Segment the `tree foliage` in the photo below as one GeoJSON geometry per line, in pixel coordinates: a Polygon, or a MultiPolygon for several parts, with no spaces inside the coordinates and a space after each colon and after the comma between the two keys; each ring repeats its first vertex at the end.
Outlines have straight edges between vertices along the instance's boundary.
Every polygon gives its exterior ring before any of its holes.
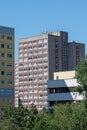
{"type": "Polygon", "coordinates": [[[76,70],[76,74],[75,78],[77,79],[78,85],[77,89],[76,89],[80,94],[84,94],[85,99],[87,99],[87,55],[84,61],[83,59],[79,64],[78,66],[77,64],[76,70]]]}
{"type": "Polygon", "coordinates": [[[45,109],[42,110],[38,112],[35,106],[32,106],[30,110],[26,109],[28,108],[20,107],[16,108],[12,107],[9,108],[2,112],[4,113],[1,114],[0,123],[0,130],[52,130],[75,130],[73,129],[80,130],[87,130],[87,110],[85,106],[84,102],[80,103],[76,103],[68,104],[70,103],[63,104],[59,104],[54,106],[52,114],[45,109]]]}

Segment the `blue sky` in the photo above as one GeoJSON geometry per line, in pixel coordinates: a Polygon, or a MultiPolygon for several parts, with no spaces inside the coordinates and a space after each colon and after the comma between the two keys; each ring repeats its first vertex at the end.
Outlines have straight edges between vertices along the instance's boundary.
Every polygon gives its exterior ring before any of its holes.
{"type": "MultiPolygon", "coordinates": [[[[69,34],[69,41],[75,40],[76,41],[81,43],[85,43],[86,47],[86,51],[87,49],[87,0],[0,0],[0,25],[12,27],[16,28],[15,29],[15,60],[19,59],[18,58],[18,39],[32,36],[37,35],[47,30],[48,32],[57,31],[67,31],[69,34]]],[[[87,51],[86,52],[87,54],[87,51]]]]}

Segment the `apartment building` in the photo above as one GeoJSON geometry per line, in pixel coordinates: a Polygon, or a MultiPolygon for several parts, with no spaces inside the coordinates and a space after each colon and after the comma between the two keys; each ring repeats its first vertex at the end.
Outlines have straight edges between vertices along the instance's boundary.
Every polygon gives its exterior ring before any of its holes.
{"type": "Polygon", "coordinates": [[[41,35],[28,38],[22,39],[19,40],[19,94],[20,104],[21,104],[28,107],[33,103],[36,105],[37,109],[42,109],[42,108],[47,106],[47,80],[49,79],[53,79],[53,72],[58,71],[67,70],[67,51],[68,37],[68,33],[66,32],[57,32],[55,33],[51,33],[41,34],[41,35]]]}
{"type": "Polygon", "coordinates": [[[74,70],[76,66],[80,61],[80,60],[85,59],[85,44],[74,42],[76,41],[71,41],[73,42],[69,42],[68,47],[68,70],[72,70],[73,69],[74,70]]]}
{"type": "Polygon", "coordinates": [[[54,107],[52,106],[56,103],[61,103],[70,102],[79,101],[83,100],[83,96],[78,93],[77,91],[77,94],[74,90],[78,85],[77,80],[73,77],[75,77],[75,71],[67,71],[63,72],[55,72],[54,75],[54,80],[49,80],[48,83],[48,100],[47,98],[48,102],[48,106],[49,108],[54,107]]]}
{"type": "Polygon", "coordinates": [[[14,105],[14,28],[7,27],[1,26],[0,27],[0,107],[6,107],[14,105]]]}
{"type": "Polygon", "coordinates": [[[30,107],[31,104],[35,104],[37,108],[39,110],[47,106],[47,80],[53,80],[53,74],[54,72],[63,71],[67,71],[68,69],[68,34],[67,32],[59,31],[61,32],[56,32],[40,34],[40,35],[28,38],[20,39],[19,40],[19,56],[18,60],[19,64],[18,66],[19,76],[19,84],[18,82],[19,88],[18,92],[19,100],[19,105],[21,105],[21,104],[26,107],[30,107]]]}

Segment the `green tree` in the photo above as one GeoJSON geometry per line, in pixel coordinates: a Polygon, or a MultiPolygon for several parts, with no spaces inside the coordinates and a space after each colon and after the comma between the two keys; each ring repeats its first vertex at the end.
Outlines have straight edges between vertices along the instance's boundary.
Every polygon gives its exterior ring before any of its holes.
{"type": "Polygon", "coordinates": [[[37,117],[35,121],[34,129],[32,130],[51,130],[50,122],[52,118],[50,112],[49,114],[45,108],[43,110],[39,111],[37,117]]]}
{"type": "Polygon", "coordinates": [[[53,117],[51,121],[51,125],[53,128],[53,130],[76,130],[74,129],[79,130],[87,130],[87,111],[85,107],[85,105],[82,101],[81,103],[74,103],[68,104],[70,103],[63,104],[59,104],[54,106],[54,111],[52,117],[53,117]]]}
{"type": "Polygon", "coordinates": [[[87,101],[87,55],[84,61],[83,59],[79,64],[78,66],[77,64],[76,70],[76,74],[75,78],[76,78],[78,83],[78,87],[76,88],[76,92],[77,90],[81,95],[82,93],[87,101]]]}
{"type": "Polygon", "coordinates": [[[4,115],[4,119],[8,119],[7,120],[9,119],[10,122],[17,126],[22,130],[32,130],[34,126],[34,121],[36,117],[37,111],[35,107],[33,105],[29,111],[28,109],[21,106],[17,108],[13,107],[11,107],[5,110],[4,115]]]}
{"type": "Polygon", "coordinates": [[[70,122],[72,114],[72,105],[71,105],[67,103],[65,104],[59,104],[54,106],[53,119],[52,123],[54,124],[54,128],[56,128],[53,130],[69,130],[70,126],[70,122]]]}
{"type": "Polygon", "coordinates": [[[87,130],[87,110],[86,110],[84,102],[80,102],[82,103],[73,104],[73,109],[71,118],[72,118],[70,123],[71,129],[69,130],[76,130],[74,129],[79,130],[87,130]]]}
{"type": "Polygon", "coordinates": [[[50,129],[55,130],[87,130],[87,110],[85,106],[84,102],[79,102],[81,103],[76,103],[56,104],[53,109],[53,112],[51,113],[44,109],[38,112],[35,106],[33,105],[32,105],[30,110],[26,109],[28,108],[20,107],[16,108],[12,107],[8,108],[2,113],[1,112],[0,126],[0,130],[52,130],[50,129]],[[3,119],[2,117],[3,115],[3,119]]]}
{"type": "Polygon", "coordinates": [[[21,128],[20,128],[9,120],[10,119],[6,120],[8,119],[1,121],[0,124],[0,130],[21,130],[21,128]]]}

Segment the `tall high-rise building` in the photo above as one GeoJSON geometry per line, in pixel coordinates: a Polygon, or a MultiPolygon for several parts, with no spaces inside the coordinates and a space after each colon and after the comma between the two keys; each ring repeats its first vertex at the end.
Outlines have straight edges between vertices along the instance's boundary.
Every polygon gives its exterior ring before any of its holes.
{"type": "Polygon", "coordinates": [[[7,27],[1,26],[0,27],[0,107],[7,107],[13,105],[14,105],[14,28],[7,27]]]}
{"type": "Polygon", "coordinates": [[[74,40],[73,42],[69,42],[68,47],[68,70],[76,69],[75,68],[76,66],[81,60],[85,58],[85,44],[75,42],[74,40]]]}
{"type": "Polygon", "coordinates": [[[19,87],[18,88],[19,104],[25,106],[30,107],[31,104],[35,104],[37,108],[39,110],[47,106],[47,80],[52,80],[53,78],[53,73],[56,72],[60,71],[64,71],[68,70],[68,33],[66,32],[61,31],[59,32],[47,33],[32,37],[28,38],[20,39],[19,42],[19,57],[18,61],[19,63],[18,67],[19,75],[19,84],[18,82],[19,87]]]}

